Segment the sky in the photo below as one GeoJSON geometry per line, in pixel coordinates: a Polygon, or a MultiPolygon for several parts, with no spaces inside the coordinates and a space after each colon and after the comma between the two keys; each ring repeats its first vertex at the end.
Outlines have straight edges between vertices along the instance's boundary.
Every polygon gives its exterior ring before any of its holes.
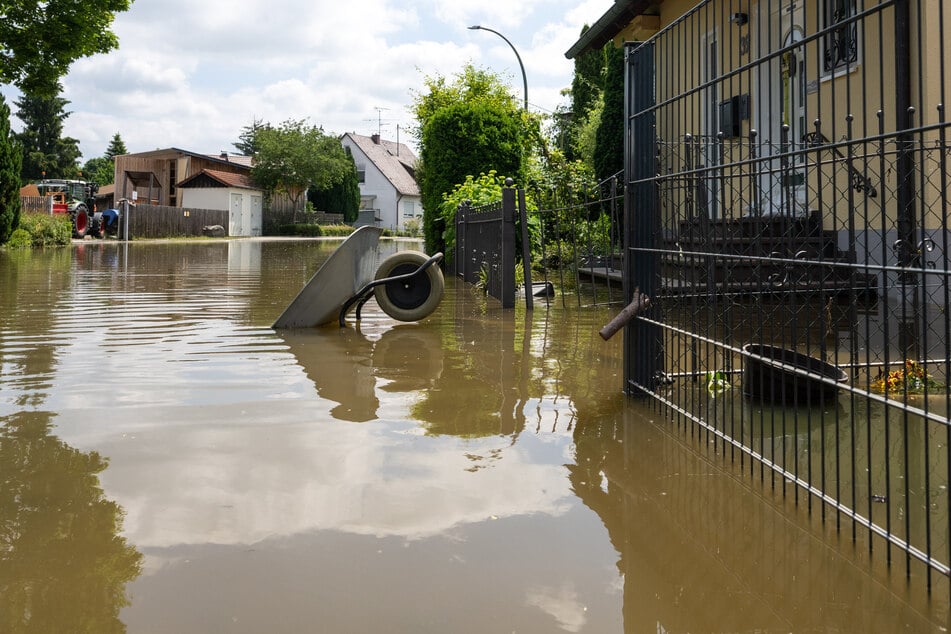
{"type": "MultiPolygon", "coordinates": [[[[584,24],[592,24],[614,4],[613,0],[524,0],[509,3],[462,0],[208,0],[135,0],[129,11],[117,14],[112,28],[120,42],[118,50],[76,61],[62,81],[68,114],[63,135],[79,139],[84,161],[102,155],[117,131],[130,153],[173,147],[200,153],[232,152],[243,127],[258,119],[276,125],[289,119],[304,119],[331,134],[355,133],[412,143],[406,130],[415,124],[410,109],[414,93],[424,92],[426,76],[454,77],[468,62],[500,75],[521,103],[523,79],[516,55],[502,37],[487,31],[466,28],[478,24],[502,33],[516,48],[525,67],[530,111],[548,114],[567,100],[560,92],[570,86],[574,63],[563,55],[577,39],[584,24]]],[[[11,125],[16,132],[22,129],[13,100],[20,96],[14,88],[3,89],[13,114],[11,125]]]]}

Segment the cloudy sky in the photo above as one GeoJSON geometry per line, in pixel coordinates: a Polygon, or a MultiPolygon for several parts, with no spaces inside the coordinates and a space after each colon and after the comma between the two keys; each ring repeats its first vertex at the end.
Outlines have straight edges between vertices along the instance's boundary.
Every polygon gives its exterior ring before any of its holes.
{"type": "MultiPolygon", "coordinates": [[[[79,139],[84,160],[103,154],[113,134],[120,133],[130,153],[173,146],[203,153],[231,151],[241,129],[255,118],[277,124],[290,118],[306,119],[332,134],[381,132],[385,138],[409,141],[404,130],[414,122],[408,110],[414,92],[422,91],[424,76],[452,76],[469,62],[497,73],[509,82],[517,98],[522,99],[522,77],[515,55],[502,38],[490,32],[466,29],[476,23],[504,34],[518,50],[525,67],[531,110],[548,113],[564,100],[559,92],[570,85],[573,63],[563,55],[576,40],[584,23],[592,24],[613,4],[613,0],[524,0],[508,3],[462,0],[212,0],[135,0],[130,10],[117,16],[113,28],[121,42],[118,51],[77,61],[62,82],[69,105],[64,134],[79,139]]],[[[4,89],[15,116],[15,90],[4,89]]],[[[14,115],[13,130],[23,127],[14,115]]]]}

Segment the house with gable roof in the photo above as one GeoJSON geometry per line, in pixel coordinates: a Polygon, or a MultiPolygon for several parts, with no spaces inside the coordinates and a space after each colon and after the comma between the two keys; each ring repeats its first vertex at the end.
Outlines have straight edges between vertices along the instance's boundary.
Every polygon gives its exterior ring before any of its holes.
{"type": "Polygon", "coordinates": [[[386,229],[405,230],[407,221],[422,219],[422,207],[420,190],[415,178],[416,155],[405,144],[384,140],[379,135],[365,136],[347,132],[341,138],[342,145],[350,151],[357,168],[360,193],[360,224],[373,224],[386,229]]]}
{"type": "Polygon", "coordinates": [[[206,168],[200,172],[178,183],[182,208],[225,209],[229,210],[229,224],[227,228],[229,236],[262,236],[263,192],[252,184],[249,175],[206,168]]]}

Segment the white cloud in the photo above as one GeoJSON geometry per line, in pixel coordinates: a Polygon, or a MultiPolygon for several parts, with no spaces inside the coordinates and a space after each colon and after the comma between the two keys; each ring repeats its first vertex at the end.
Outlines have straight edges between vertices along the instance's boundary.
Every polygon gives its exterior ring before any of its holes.
{"type": "Polygon", "coordinates": [[[573,63],[563,57],[585,23],[593,23],[612,4],[611,0],[532,0],[508,5],[456,0],[362,0],[350,3],[327,0],[301,3],[296,0],[209,0],[199,3],[182,0],[134,3],[128,12],[117,15],[113,26],[121,45],[115,52],[77,61],[63,81],[65,98],[70,101],[64,133],[79,139],[85,158],[99,156],[117,131],[132,152],[172,146],[204,152],[231,148],[241,129],[255,117],[276,123],[288,119],[309,119],[329,132],[375,132],[379,123],[389,139],[413,123],[408,108],[425,75],[454,75],[469,61],[510,79],[514,94],[522,96],[522,74],[509,46],[495,35],[466,29],[475,22],[504,33],[517,49],[525,64],[532,107],[543,112],[553,110],[561,101],[560,91],[570,85],[573,63]]]}
{"type": "Polygon", "coordinates": [[[553,617],[557,622],[560,629],[569,632],[580,632],[587,622],[586,608],[579,600],[577,592],[571,583],[564,583],[560,587],[544,586],[529,588],[526,592],[526,604],[538,608],[553,617]]]}

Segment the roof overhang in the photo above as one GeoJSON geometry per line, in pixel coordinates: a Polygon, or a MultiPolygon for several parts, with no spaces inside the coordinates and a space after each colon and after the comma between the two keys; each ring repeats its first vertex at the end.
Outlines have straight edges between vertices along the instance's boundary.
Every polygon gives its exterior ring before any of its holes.
{"type": "Polygon", "coordinates": [[[565,54],[566,58],[573,59],[587,52],[601,48],[624,30],[637,16],[642,15],[650,9],[656,9],[659,0],[616,0],[614,5],[591,26],[565,54]]]}
{"type": "Polygon", "coordinates": [[[147,186],[160,187],[160,183],[153,172],[135,171],[125,171],[124,174],[132,183],[134,187],[140,187],[147,186]]]}

